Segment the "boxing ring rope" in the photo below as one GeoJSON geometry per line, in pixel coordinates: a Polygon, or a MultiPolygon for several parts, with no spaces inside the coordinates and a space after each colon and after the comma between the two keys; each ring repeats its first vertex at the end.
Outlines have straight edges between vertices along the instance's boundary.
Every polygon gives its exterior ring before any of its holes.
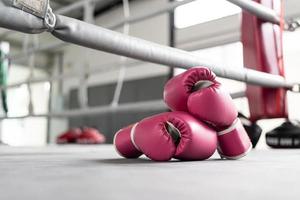
{"type": "MultiPolygon", "coordinates": [[[[103,0],[81,0],[79,1],[55,10],[55,13],[63,15],[65,15],[75,10],[77,10],[83,8],[87,4],[97,4],[95,3],[99,2],[103,0]]],[[[8,35],[14,33],[19,33],[11,30],[7,30],[7,31],[1,33],[0,36],[0,40],[7,36],[8,35]]]]}
{"type": "Polygon", "coordinates": [[[101,106],[95,107],[82,108],[78,109],[67,110],[60,112],[52,112],[45,114],[34,114],[30,115],[16,116],[0,117],[0,120],[9,119],[22,119],[31,117],[36,118],[42,117],[59,118],[73,117],[82,116],[87,116],[103,114],[116,112],[120,113],[121,112],[141,112],[146,111],[144,112],[155,111],[160,111],[164,109],[167,110],[167,108],[163,100],[154,100],[156,101],[151,100],[153,101],[148,101],[129,103],[124,103],[120,104],[116,107],[108,105],[101,106]]]}
{"type": "MultiPolygon", "coordinates": [[[[5,116],[0,116],[0,121],[6,119],[22,119],[30,117],[37,118],[41,117],[60,118],[73,117],[84,116],[88,116],[104,114],[116,112],[120,113],[124,112],[128,113],[133,112],[147,112],[151,111],[152,112],[164,110],[168,110],[168,109],[163,100],[152,100],[150,101],[145,101],[130,103],[124,103],[120,104],[119,103],[117,107],[111,105],[107,105],[101,106],[82,108],[78,109],[66,110],[59,112],[52,112],[45,114],[31,114],[20,116],[11,116],[3,117],[5,116]]],[[[231,94],[232,97],[235,98],[245,97],[245,92],[239,92],[231,94]]]]}
{"type": "MultiPolygon", "coordinates": [[[[153,11],[140,14],[142,15],[133,16],[129,18],[125,18],[120,22],[118,22],[110,26],[108,26],[108,29],[115,29],[120,27],[127,23],[132,24],[130,23],[135,23],[154,17],[172,10],[179,6],[180,6],[191,2],[195,0],[187,0],[183,1],[170,3],[167,6],[159,8],[160,9],[153,11]]],[[[42,45],[36,48],[32,48],[28,49],[25,53],[23,52],[16,54],[11,55],[10,58],[11,59],[15,62],[20,60],[27,59],[29,55],[33,54],[37,52],[47,51],[53,49],[63,47],[63,46],[69,44],[58,41],[50,44],[42,45]]],[[[74,10],[82,8],[86,3],[95,3],[101,0],[89,0],[87,1],[80,1],[64,7],[57,10],[56,13],[59,14],[66,14],[74,10]]],[[[34,83],[36,83],[49,81],[58,80],[58,79],[51,77],[50,78],[42,79],[38,78],[31,81],[34,83]]],[[[12,84],[11,85],[4,87],[0,87],[1,89],[18,87],[24,84],[28,84],[28,82],[20,82],[22,83],[12,84]]],[[[71,74],[67,74],[66,76],[62,75],[59,76],[63,78],[68,78],[68,77],[73,75],[71,74]]],[[[97,74],[97,70],[90,72],[92,73],[96,72],[97,74]]]]}
{"type": "MultiPolygon", "coordinates": [[[[153,11],[146,12],[136,16],[133,16],[129,18],[125,18],[121,21],[111,25],[110,25],[105,28],[112,29],[116,29],[121,27],[127,23],[132,24],[130,23],[135,23],[157,16],[175,9],[179,6],[181,6],[196,0],[185,0],[178,2],[172,2],[165,6],[153,11]]],[[[255,2],[250,1],[250,11],[247,7],[249,0],[227,0],[230,2],[247,10],[247,9],[254,14],[258,14],[254,10],[258,10],[263,13],[266,11],[268,18],[279,19],[279,16],[271,9],[263,6],[255,2]],[[255,9],[257,5],[260,8],[255,9]]],[[[28,55],[38,52],[46,51],[62,47],[69,44],[61,41],[57,41],[50,44],[42,45],[37,48],[30,49],[25,53],[20,53],[9,56],[14,62],[21,60],[26,59],[28,55]]],[[[83,7],[86,2],[80,1],[70,5],[57,10],[55,13],[64,15],[72,11],[83,7]]],[[[89,0],[90,3],[95,3],[100,0],[89,0]]],[[[293,25],[294,21],[290,21],[291,25],[286,25],[289,27],[293,25]]],[[[276,23],[280,23],[276,20],[272,20],[276,23]]]]}
{"type": "MultiPolygon", "coordinates": [[[[152,18],[168,12],[173,10],[178,7],[194,1],[195,0],[183,0],[185,1],[167,3],[169,4],[158,9],[153,11],[145,12],[142,13],[138,15],[127,18],[125,18],[120,21],[106,27],[108,29],[116,29],[121,27],[125,24],[132,24],[140,22],[150,18],[152,18]]],[[[45,51],[62,47],[69,44],[62,41],[56,41],[56,42],[49,44],[41,45],[40,47],[36,48],[30,49],[25,53],[20,53],[9,56],[11,57],[9,58],[15,61],[26,59],[28,55],[38,52],[45,51]]],[[[80,8],[79,5],[83,5],[82,3],[78,2],[64,8],[61,9],[63,10],[58,10],[58,14],[62,13],[63,14],[68,12],[74,9],[80,8]]]]}
{"type": "Polygon", "coordinates": [[[283,77],[248,69],[237,69],[241,67],[220,66],[212,62],[206,62],[202,61],[197,57],[186,51],[161,45],[148,41],[134,37],[128,36],[97,26],[89,24],[67,17],[57,15],[57,22],[55,28],[52,32],[54,36],[61,40],[82,46],[119,55],[158,64],[166,65],[171,67],[182,68],[186,69],[197,66],[206,66],[216,73],[217,76],[244,82],[251,84],[274,88],[281,87],[291,89],[296,85],[293,83],[288,83],[283,77]]]}
{"type": "MultiPolygon", "coordinates": [[[[275,12],[271,9],[263,6],[256,2],[247,0],[226,0],[255,15],[261,19],[267,21],[277,24],[281,23],[280,22],[280,16],[275,12]]],[[[151,17],[154,17],[176,8],[177,7],[191,2],[195,0],[187,0],[183,1],[170,3],[165,8],[153,11],[153,12],[143,16],[137,16],[115,24],[110,27],[109,29],[113,29],[121,26],[125,24],[126,23],[133,23],[147,19],[151,17]]],[[[55,11],[56,14],[64,15],[70,12],[84,7],[87,3],[90,4],[95,4],[102,0],[89,0],[85,1],[83,0],[74,3],[70,5],[60,8],[55,11]]],[[[13,31],[9,30],[4,32],[0,34],[0,39],[6,36],[12,32],[13,31]]]]}
{"type": "Polygon", "coordinates": [[[218,76],[257,85],[268,87],[282,87],[292,89],[296,84],[286,82],[283,77],[247,69],[243,69],[237,70],[232,67],[220,66],[211,62],[206,62],[200,61],[197,57],[186,51],[168,47],[134,37],[128,36],[94,25],[90,24],[74,19],[60,15],[56,15],[57,20],[54,28],[45,27],[44,20],[33,15],[12,7],[6,6],[2,6],[0,9],[0,26],[27,33],[41,33],[48,30],[56,37],[64,41],[86,47],[132,58],[159,64],[167,65],[173,67],[184,68],[188,68],[196,66],[206,66],[216,73],[218,76]]]}
{"type": "Polygon", "coordinates": [[[254,1],[250,0],[226,0],[238,6],[244,10],[245,10],[261,19],[262,20],[267,22],[271,22],[271,23],[280,25],[281,20],[279,14],[275,12],[275,11],[260,4],[254,1]]]}
{"type": "MultiPolygon", "coordinates": [[[[61,74],[55,75],[49,76],[51,77],[41,78],[33,78],[29,81],[24,81],[12,84],[5,86],[0,86],[0,90],[3,89],[17,88],[25,84],[31,83],[32,84],[38,83],[49,82],[66,79],[78,78],[82,76],[83,75],[79,72],[75,71],[74,72],[61,74]]],[[[93,69],[89,69],[85,72],[88,74],[92,74],[93,75],[101,73],[109,72],[113,71],[119,68],[120,63],[118,62],[111,62],[113,63],[108,63],[101,65],[94,66],[90,67],[93,69]],[[111,67],[104,68],[104,66],[109,66],[111,67]]],[[[132,62],[127,62],[126,65],[128,67],[132,67],[137,66],[143,63],[144,62],[136,61],[130,61],[132,62]]]]}
{"type": "Polygon", "coordinates": [[[256,16],[260,19],[266,22],[271,22],[271,23],[280,25],[282,22],[284,25],[284,30],[292,32],[300,28],[300,20],[298,19],[281,19],[280,14],[275,12],[275,11],[256,2],[251,0],[227,0],[227,1],[232,3],[247,11],[252,14],[256,16]]]}
{"type": "MultiPolygon", "coordinates": [[[[289,89],[299,89],[299,83],[289,83],[284,80],[283,77],[247,69],[237,69],[233,67],[222,67],[211,62],[206,62],[200,61],[197,57],[186,51],[181,50],[161,45],[151,42],[108,30],[104,28],[86,23],[72,18],[56,15],[57,20],[54,27],[46,26],[43,19],[37,17],[31,14],[9,6],[2,6],[0,1],[0,26],[6,28],[26,33],[41,33],[47,31],[51,32],[54,36],[64,41],[80,45],[86,47],[132,58],[159,64],[167,65],[172,67],[185,68],[185,69],[199,65],[208,67],[219,76],[248,83],[268,87],[283,87],[289,89]]],[[[115,111],[125,111],[134,110],[134,106],[130,104],[122,104],[115,108],[110,106],[97,107],[75,110],[64,111],[61,113],[53,113],[37,115],[30,115],[33,117],[54,117],[75,116],[87,114],[111,112],[115,111]]],[[[161,104],[157,102],[147,102],[150,108],[164,108],[160,106],[156,107],[154,106],[161,104]]],[[[23,118],[30,117],[29,115],[18,117],[8,117],[9,119],[14,118],[23,118]]],[[[140,110],[141,105],[134,103],[134,105],[138,105],[137,109],[140,110]]],[[[7,119],[7,117],[2,117],[1,119],[7,119]]],[[[145,109],[150,110],[145,105],[145,109]]],[[[59,80],[61,77],[57,77],[59,80]]]]}
{"type": "Polygon", "coordinates": [[[50,31],[57,38],[67,42],[90,48],[141,60],[159,64],[167,65],[173,67],[184,68],[188,68],[196,66],[205,66],[209,68],[221,77],[258,85],[268,87],[282,87],[292,89],[296,84],[286,82],[283,77],[269,74],[248,69],[241,69],[237,70],[237,67],[220,66],[217,64],[210,62],[203,62],[189,52],[161,45],[152,42],[129,36],[124,35],[95,25],[90,24],[74,19],[56,14],[57,21],[53,28],[45,26],[44,20],[33,15],[12,7],[6,6],[0,6],[0,26],[27,33],[41,33],[46,31],[50,31]]]}
{"type": "MultiPolygon", "coordinates": [[[[109,105],[97,107],[90,107],[82,109],[78,109],[66,110],[59,112],[44,114],[31,114],[20,116],[0,116],[0,120],[7,119],[22,119],[30,117],[36,118],[39,117],[61,118],[68,117],[74,117],[84,115],[89,115],[89,111],[94,115],[99,114],[103,114],[111,112],[127,112],[131,111],[136,112],[140,110],[140,106],[144,106],[142,111],[159,111],[163,109],[167,109],[167,108],[162,100],[153,100],[155,101],[150,101],[121,104],[118,104],[118,107],[114,107],[113,105],[109,105]]],[[[32,78],[30,83],[33,84],[38,83],[51,82],[59,80],[77,78],[79,78],[83,75],[78,72],[72,72],[74,73],[62,74],[54,75],[49,78],[32,78]]],[[[93,67],[87,71],[87,73],[95,75],[100,73],[104,73],[108,72],[108,68],[103,68],[98,66],[97,68],[93,67]]],[[[1,86],[0,89],[17,88],[24,85],[24,81],[19,83],[13,84],[6,86],[1,86]]],[[[128,69],[128,67],[134,67],[144,63],[139,61],[127,61],[125,65],[128,69]]],[[[231,95],[233,99],[245,97],[245,91],[233,93],[231,95]]],[[[109,64],[105,64],[102,66],[110,66],[110,72],[114,69],[119,69],[119,62],[109,64]]]]}

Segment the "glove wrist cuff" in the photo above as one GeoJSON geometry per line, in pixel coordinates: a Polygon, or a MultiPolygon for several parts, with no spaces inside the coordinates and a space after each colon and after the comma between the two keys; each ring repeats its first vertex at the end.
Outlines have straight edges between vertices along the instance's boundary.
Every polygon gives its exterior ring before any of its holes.
{"type": "Polygon", "coordinates": [[[219,136],[227,134],[231,132],[235,129],[236,129],[236,127],[240,120],[239,119],[238,117],[236,120],[235,118],[235,121],[226,129],[219,132],[217,132],[218,137],[219,136]]]}
{"type": "Polygon", "coordinates": [[[137,122],[132,128],[130,132],[130,138],[133,145],[138,151],[142,151],[140,149],[135,142],[134,138],[135,130],[135,129],[138,124],[137,122]]]}

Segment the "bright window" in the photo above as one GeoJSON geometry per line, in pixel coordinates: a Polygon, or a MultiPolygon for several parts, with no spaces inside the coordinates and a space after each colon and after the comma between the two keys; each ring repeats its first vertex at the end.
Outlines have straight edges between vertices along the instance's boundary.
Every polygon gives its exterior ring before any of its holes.
{"type": "MultiPolygon", "coordinates": [[[[0,122],[0,140],[9,145],[16,146],[37,146],[44,145],[46,141],[47,127],[47,118],[41,118],[11,119],[5,119],[0,122]]],[[[24,84],[17,88],[12,88],[7,91],[7,100],[9,111],[7,116],[22,116],[28,114],[29,94],[27,85],[24,84]]],[[[31,85],[32,93],[32,101],[34,108],[35,114],[42,114],[48,112],[48,105],[50,85],[48,81],[43,83],[36,83],[31,85]]],[[[8,84],[13,84],[22,81],[26,80],[29,74],[29,69],[23,66],[12,66],[10,69],[8,79],[8,84]]],[[[43,77],[47,75],[40,70],[36,70],[35,73],[37,77],[43,77]]],[[[2,107],[0,109],[1,116],[3,114],[2,107]]]]}
{"type": "MultiPolygon", "coordinates": [[[[197,50],[192,52],[192,54],[196,55],[199,59],[205,61],[205,62],[216,63],[220,66],[235,66],[242,67],[243,65],[243,52],[242,43],[240,42],[234,42],[236,43],[232,43],[218,46],[214,47],[197,50]]],[[[176,69],[175,72],[176,75],[184,71],[184,70],[180,69],[176,69]]]]}
{"type": "Polygon", "coordinates": [[[194,25],[214,20],[228,16],[240,13],[241,9],[233,4],[228,2],[225,0],[197,0],[192,2],[178,7],[175,11],[175,24],[176,28],[185,28],[194,25]]]}

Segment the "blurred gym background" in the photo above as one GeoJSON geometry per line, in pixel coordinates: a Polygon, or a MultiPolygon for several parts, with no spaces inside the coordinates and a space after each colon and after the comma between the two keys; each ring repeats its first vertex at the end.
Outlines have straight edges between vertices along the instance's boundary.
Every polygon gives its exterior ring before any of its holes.
{"type": "MultiPolygon", "coordinates": [[[[157,100],[162,100],[163,88],[165,82],[172,76],[181,72],[164,66],[141,62],[130,59],[125,60],[117,56],[69,44],[54,45],[55,48],[40,49],[34,53],[30,53],[30,49],[58,43],[57,39],[48,34],[34,35],[28,35],[0,29],[0,50],[12,55],[8,72],[8,85],[17,84],[18,86],[7,90],[8,117],[13,117],[13,119],[1,118],[0,127],[0,140],[4,143],[14,146],[42,146],[50,143],[54,143],[58,135],[70,128],[87,126],[96,128],[107,137],[107,143],[112,143],[113,134],[120,128],[155,113],[151,111],[142,111],[136,110],[129,112],[106,112],[101,114],[59,118],[41,115],[51,112],[63,112],[67,110],[91,107],[108,106],[112,105],[117,106],[122,104],[157,100]],[[33,80],[43,79],[49,76],[57,76],[61,74],[74,74],[72,78],[18,85],[18,83],[33,80]],[[115,97],[116,86],[123,72],[124,82],[119,99],[115,97]],[[121,62],[125,62],[125,68],[121,67],[121,62]],[[30,118],[31,114],[38,115],[30,118]],[[98,73],[89,73],[96,70],[98,73]]],[[[241,9],[225,0],[195,0],[187,4],[177,7],[174,12],[164,13],[137,23],[128,24],[128,34],[164,45],[172,46],[190,51],[197,55],[205,60],[213,60],[228,66],[233,65],[243,66],[243,54],[242,45],[240,41],[241,9]]],[[[68,12],[64,15],[88,21],[104,27],[109,27],[120,22],[124,17],[122,0],[103,0],[96,2],[91,14],[95,17],[86,16],[82,8],[68,12]]],[[[296,41],[300,41],[300,32],[285,32],[283,36],[285,67],[287,79],[293,81],[299,80],[300,68],[300,47],[296,41]]],[[[155,10],[167,4],[170,0],[130,0],[130,17],[136,16],[146,11],[155,10]]],[[[288,93],[289,118],[300,120],[300,98],[299,94],[288,93]]],[[[300,17],[300,2],[296,0],[285,0],[285,15],[289,18],[300,17]]],[[[220,79],[231,93],[245,91],[245,84],[230,80],[220,79]]],[[[50,0],[51,5],[54,11],[62,10],[67,6],[80,2],[76,0],[50,0]]],[[[284,119],[260,120],[259,124],[266,132],[280,125],[284,119]]],[[[249,115],[247,98],[234,99],[238,109],[245,115],[249,115]]],[[[267,148],[263,136],[256,148],[267,148]]],[[[115,31],[124,32],[123,26],[119,26],[115,31]]],[[[1,116],[5,116],[5,112],[1,108],[1,116]]]]}

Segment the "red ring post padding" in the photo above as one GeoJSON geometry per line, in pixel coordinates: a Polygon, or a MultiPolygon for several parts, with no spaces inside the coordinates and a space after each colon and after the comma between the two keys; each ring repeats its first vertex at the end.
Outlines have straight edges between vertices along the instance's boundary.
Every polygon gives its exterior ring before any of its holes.
{"type": "MultiPolygon", "coordinates": [[[[243,10],[242,17],[242,37],[244,61],[244,65],[252,69],[272,74],[284,76],[283,51],[282,45],[283,19],[280,26],[272,23],[262,21],[255,16],[243,10]]],[[[246,93],[249,102],[250,116],[250,120],[255,121],[260,119],[279,118],[287,118],[288,115],[286,99],[286,89],[281,89],[265,88],[257,86],[247,85],[246,93]]],[[[281,0],[254,0],[257,2],[278,12],[283,17],[283,6],[281,0]]]]}

